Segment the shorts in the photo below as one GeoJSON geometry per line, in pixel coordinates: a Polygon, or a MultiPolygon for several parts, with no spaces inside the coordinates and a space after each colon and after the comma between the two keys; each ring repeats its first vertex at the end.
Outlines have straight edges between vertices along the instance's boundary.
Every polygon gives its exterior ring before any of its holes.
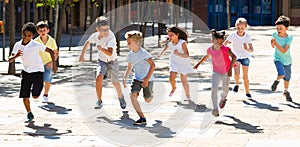
{"type": "Polygon", "coordinates": [[[250,62],[250,59],[248,58],[244,58],[242,59],[237,59],[236,62],[240,62],[243,66],[249,66],[250,62]]]}
{"type": "Polygon", "coordinates": [[[149,81],[148,83],[148,87],[144,88],[141,85],[144,82],[134,79],[131,86],[131,93],[138,93],[139,95],[140,90],[143,88],[143,94],[144,98],[146,98],[147,99],[152,97],[153,93],[153,81],[149,81]]]}
{"type": "Polygon", "coordinates": [[[30,92],[32,91],[32,96],[39,96],[43,88],[43,72],[40,72],[28,73],[23,70],[22,72],[22,76],[21,85],[20,93],[19,97],[22,98],[30,98],[30,92]],[[31,88],[32,86],[32,89],[31,88]]]}
{"type": "Polygon", "coordinates": [[[284,76],[283,80],[284,79],[286,81],[290,81],[291,77],[291,64],[289,65],[284,65],[279,61],[274,61],[275,65],[277,70],[278,76],[284,76]]]}
{"type": "Polygon", "coordinates": [[[44,82],[51,82],[52,80],[52,78],[53,68],[46,68],[46,65],[44,65],[44,69],[43,78],[44,82]]]}
{"type": "Polygon", "coordinates": [[[107,76],[111,76],[111,81],[114,82],[119,82],[119,76],[118,78],[119,72],[119,65],[118,60],[113,61],[109,62],[105,62],[101,60],[98,59],[97,71],[96,72],[96,77],[101,74],[104,75],[104,79],[108,78],[107,77],[107,76]]]}

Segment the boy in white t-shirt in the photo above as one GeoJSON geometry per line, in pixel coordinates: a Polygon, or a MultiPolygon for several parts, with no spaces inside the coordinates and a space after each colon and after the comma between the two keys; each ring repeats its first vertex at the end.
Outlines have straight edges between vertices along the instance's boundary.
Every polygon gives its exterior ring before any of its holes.
{"type": "Polygon", "coordinates": [[[121,108],[124,109],[126,108],[126,103],[124,97],[122,93],[121,88],[118,77],[119,71],[119,63],[117,59],[116,46],[116,39],[114,33],[110,30],[109,26],[109,22],[107,18],[103,16],[97,18],[95,22],[97,26],[96,27],[97,32],[93,33],[88,39],[85,43],[82,51],[80,57],[80,62],[85,62],[84,54],[89,47],[91,43],[96,43],[98,51],[98,62],[96,80],[96,88],[97,96],[98,100],[97,100],[95,109],[101,109],[103,105],[102,100],[102,83],[105,78],[109,75],[107,74],[111,74],[111,80],[114,87],[115,87],[118,94],[118,100],[119,98],[121,108]]]}
{"type": "Polygon", "coordinates": [[[32,40],[37,30],[36,31],[36,27],[33,22],[28,22],[23,26],[22,31],[22,40],[19,41],[14,45],[13,50],[10,57],[9,58],[9,62],[13,62],[14,60],[20,56],[21,56],[24,68],[22,71],[22,76],[20,93],[19,98],[23,98],[23,102],[28,114],[27,115],[27,122],[33,121],[31,120],[35,118],[31,111],[29,97],[30,99],[30,92],[32,93],[32,97],[36,99],[37,98],[38,98],[43,88],[43,79],[44,65],[41,58],[39,54],[40,51],[44,51],[49,52],[53,62],[55,61],[54,58],[54,52],[50,49],[43,45],[33,40],[32,40]]]}

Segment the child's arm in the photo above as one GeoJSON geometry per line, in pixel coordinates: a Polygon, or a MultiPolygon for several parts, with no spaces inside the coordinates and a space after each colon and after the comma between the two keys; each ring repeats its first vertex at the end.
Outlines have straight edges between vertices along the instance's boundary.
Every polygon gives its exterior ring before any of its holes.
{"type": "Polygon", "coordinates": [[[79,61],[81,62],[85,62],[85,60],[84,55],[86,51],[90,45],[91,42],[90,41],[86,41],[81,53],[79,61]]]}
{"type": "Polygon", "coordinates": [[[187,48],[186,43],[182,43],[182,48],[184,52],[185,53],[179,53],[177,49],[176,51],[175,49],[174,54],[183,58],[188,58],[189,57],[189,53],[187,48]]]}
{"type": "Polygon", "coordinates": [[[108,47],[107,49],[101,47],[101,45],[98,45],[97,47],[99,51],[100,51],[109,56],[111,56],[113,53],[113,48],[112,47],[108,47]]]}
{"type": "Polygon", "coordinates": [[[201,64],[209,58],[210,57],[207,53],[207,55],[203,56],[200,60],[193,68],[193,69],[197,69],[200,64],[201,64]]]}
{"type": "Polygon", "coordinates": [[[133,67],[131,62],[128,62],[128,64],[127,68],[123,77],[123,83],[125,89],[126,87],[126,82],[127,78],[132,70],[133,67]]]}
{"type": "Polygon", "coordinates": [[[146,87],[148,87],[148,84],[149,80],[155,69],[155,64],[153,60],[151,59],[153,58],[150,58],[145,61],[149,62],[147,63],[150,64],[150,68],[146,77],[143,78],[143,83],[140,85],[145,88],[146,87]]]}
{"type": "Polygon", "coordinates": [[[271,42],[272,47],[276,47],[277,49],[283,53],[287,52],[288,48],[289,50],[289,45],[285,45],[284,47],[280,46],[276,41],[276,39],[272,39],[271,42]]]}
{"type": "Polygon", "coordinates": [[[56,73],[57,69],[56,61],[54,55],[54,51],[53,50],[48,48],[49,47],[46,47],[45,52],[51,53],[50,54],[53,64],[53,72],[56,73]]]}
{"type": "Polygon", "coordinates": [[[227,45],[230,43],[229,40],[226,40],[223,44],[226,46],[227,45]]]}
{"type": "Polygon", "coordinates": [[[254,51],[252,43],[247,43],[249,44],[245,43],[244,44],[244,49],[249,52],[253,52],[254,51]],[[248,47],[249,45],[249,49],[248,47]]]}
{"type": "Polygon", "coordinates": [[[24,53],[20,50],[18,50],[17,54],[11,54],[11,55],[8,60],[10,63],[14,61],[14,60],[20,56],[24,55],[22,54],[24,53]]]}
{"type": "Polygon", "coordinates": [[[231,50],[229,50],[228,53],[231,58],[231,62],[230,67],[228,72],[228,76],[231,77],[232,75],[232,68],[234,65],[236,60],[236,56],[233,54],[231,50]]]}
{"type": "Polygon", "coordinates": [[[167,43],[164,48],[159,54],[157,57],[159,59],[165,52],[168,48],[168,47],[167,43]]]}

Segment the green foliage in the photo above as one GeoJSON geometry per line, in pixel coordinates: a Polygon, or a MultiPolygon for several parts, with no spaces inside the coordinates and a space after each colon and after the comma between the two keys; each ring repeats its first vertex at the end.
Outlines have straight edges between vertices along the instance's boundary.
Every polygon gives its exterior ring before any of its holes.
{"type": "Polygon", "coordinates": [[[76,3],[80,1],[79,0],[30,0],[30,2],[35,2],[37,7],[49,6],[54,8],[57,1],[59,5],[61,5],[66,1],[68,2],[68,5],[72,6],[76,3]]]}

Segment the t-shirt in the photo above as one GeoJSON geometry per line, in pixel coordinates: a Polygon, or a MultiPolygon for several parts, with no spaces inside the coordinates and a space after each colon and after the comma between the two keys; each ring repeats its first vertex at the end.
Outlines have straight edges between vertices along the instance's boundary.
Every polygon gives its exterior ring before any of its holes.
{"type": "Polygon", "coordinates": [[[210,55],[211,55],[213,68],[213,71],[218,73],[220,74],[224,74],[228,72],[230,67],[231,61],[229,57],[228,52],[230,49],[230,48],[223,45],[222,45],[220,49],[218,50],[214,50],[213,47],[208,48],[207,50],[207,54],[210,55]]]}
{"type": "Polygon", "coordinates": [[[100,40],[99,37],[100,33],[98,32],[93,33],[88,39],[87,41],[91,42],[92,43],[96,43],[96,48],[98,45],[102,45],[100,46],[105,49],[112,48],[113,48],[113,52],[111,56],[106,55],[106,54],[101,51],[98,50],[98,57],[101,61],[108,62],[114,60],[118,59],[117,58],[116,48],[117,48],[116,44],[116,40],[115,36],[111,30],[110,29],[109,34],[107,37],[102,37],[100,40]]]}
{"type": "MultiPolygon", "coordinates": [[[[152,56],[145,50],[146,49],[140,48],[140,50],[136,53],[132,51],[128,54],[127,60],[128,62],[133,64],[134,75],[135,79],[141,81],[146,77],[149,72],[150,68],[150,64],[146,61],[152,56]]],[[[153,75],[152,74],[149,80],[149,81],[153,81],[154,79],[153,75]]]]}
{"type": "Polygon", "coordinates": [[[228,41],[232,43],[232,51],[237,58],[237,59],[241,59],[250,58],[251,56],[250,52],[246,51],[244,48],[244,43],[249,44],[251,43],[251,36],[247,33],[245,32],[244,36],[242,36],[242,37],[237,34],[237,32],[233,32],[235,33],[230,34],[227,39],[228,41]]]}
{"type": "Polygon", "coordinates": [[[13,48],[12,54],[17,54],[18,50],[22,50],[23,51],[23,55],[19,57],[21,57],[24,68],[24,71],[29,73],[38,72],[44,72],[44,65],[41,58],[39,54],[40,50],[44,52],[46,48],[44,45],[33,40],[31,40],[26,46],[22,45],[22,40],[21,40],[17,42],[16,43],[13,48]]]}
{"type": "MultiPolygon", "coordinates": [[[[57,50],[58,47],[57,46],[55,39],[53,38],[49,35],[48,36],[48,40],[45,46],[49,48],[49,49],[56,50],[57,50]]],[[[50,53],[46,52],[39,51],[41,52],[39,53],[42,59],[43,63],[44,64],[48,63],[52,61],[52,59],[50,55],[50,53]]],[[[40,37],[40,36],[34,39],[34,40],[42,44],[43,44],[43,42],[40,37]]]]}
{"type": "Polygon", "coordinates": [[[277,43],[282,47],[284,48],[286,45],[290,45],[289,46],[288,50],[284,53],[283,53],[277,48],[275,48],[274,55],[274,61],[279,61],[284,65],[288,65],[292,64],[292,59],[290,53],[290,46],[292,42],[293,38],[293,36],[289,35],[288,36],[283,38],[279,36],[278,37],[278,32],[274,32],[276,33],[273,33],[272,38],[275,38],[277,43]]]}

